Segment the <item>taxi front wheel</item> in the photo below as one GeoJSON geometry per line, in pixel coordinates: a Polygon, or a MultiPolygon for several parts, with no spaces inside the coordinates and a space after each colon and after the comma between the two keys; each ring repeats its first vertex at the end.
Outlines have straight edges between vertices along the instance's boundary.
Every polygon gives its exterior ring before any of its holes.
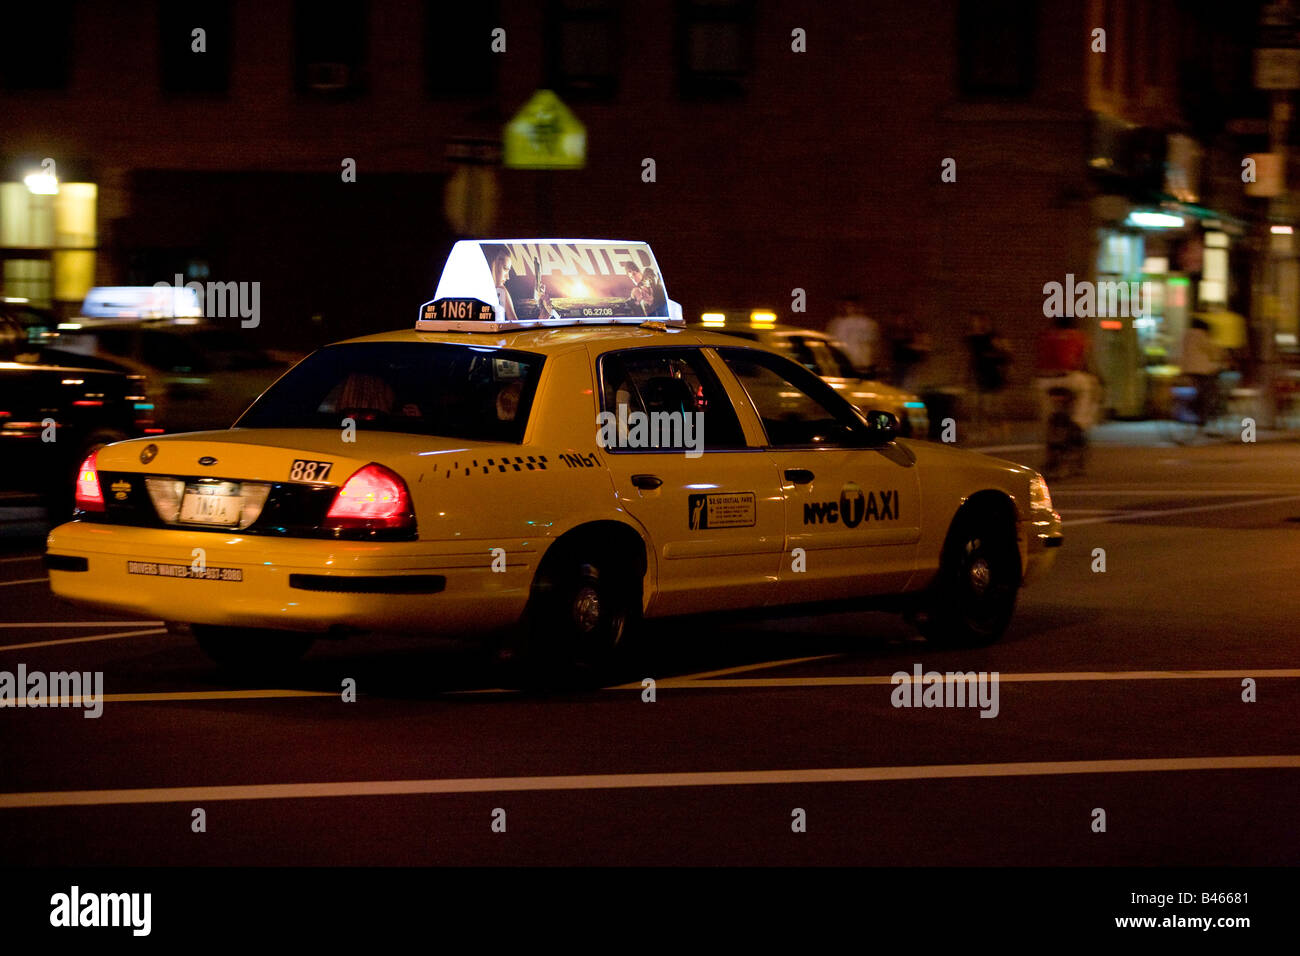
{"type": "Polygon", "coordinates": [[[226,627],[196,624],[190,627],[201,650],[222,669],[237,675],[248,676],[272,675],[281,672],[299,660],[313,644],[312,635],[269,629],[226,627]]]}
{"type": "Polygon", "coordinates": [[[991,512],[975,512],[958,516],[950,530],[936,579],[922,606],[911,618],[918,629],[931,643],[954,647],[977,647],[995,642],[1006,630],[1013,614],[1022,575],[1014,527],[991,512]]]}

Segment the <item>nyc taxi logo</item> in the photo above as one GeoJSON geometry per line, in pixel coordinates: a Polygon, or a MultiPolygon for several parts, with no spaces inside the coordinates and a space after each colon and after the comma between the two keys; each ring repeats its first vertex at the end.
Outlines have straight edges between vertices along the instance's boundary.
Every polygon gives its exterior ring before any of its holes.
{"type": "Polygon", "coordinates": [[[841,523],[850,528],[856,527],[865,520],[896,520],[899,516],[899,493],[896,489],[864,493],[860,486],[853,482],[847,482],[843,487],[838,501],[820,502],[808,502],[804,504],[804,525],[841,523]]]}

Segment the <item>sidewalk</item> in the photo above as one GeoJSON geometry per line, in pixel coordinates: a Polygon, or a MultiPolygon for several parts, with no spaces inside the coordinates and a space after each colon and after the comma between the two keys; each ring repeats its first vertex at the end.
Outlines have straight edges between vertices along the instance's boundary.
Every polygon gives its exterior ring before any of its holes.
{"type": "MultiPolygon", "coordinates": [[[[1112,421],[1099,424],[1088,433],[1092,447],[1176,447],[1168,440],[1165,423],[1159,420],[1112,421]]],[[[959,436],[958,447],[988,453],[1029,450],[1043,447],[1043,424],[1037,421],[1015,421],[1006,423],[1005,435],[976,435],[968,442],[961,441],[959,436]]],[[[1260,430],[1256,434],[1256,442],[1300,440],[1300,432],[1289,430],[1260,430]]]]}

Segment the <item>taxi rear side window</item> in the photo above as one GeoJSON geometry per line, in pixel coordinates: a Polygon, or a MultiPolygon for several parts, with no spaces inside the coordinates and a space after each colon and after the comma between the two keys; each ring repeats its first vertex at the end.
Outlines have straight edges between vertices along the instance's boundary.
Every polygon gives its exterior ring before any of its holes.
{"type": "Polygon", "coordinates": [[[341,428],[345,418],[355,422],[356,428],[487,441],[522,442],[544,358],[540,355],[509,350],[433,343],[376,342],[334,345],[318,350],[289,371],[253,404],[235,426],[251,428],[341,428]]]}

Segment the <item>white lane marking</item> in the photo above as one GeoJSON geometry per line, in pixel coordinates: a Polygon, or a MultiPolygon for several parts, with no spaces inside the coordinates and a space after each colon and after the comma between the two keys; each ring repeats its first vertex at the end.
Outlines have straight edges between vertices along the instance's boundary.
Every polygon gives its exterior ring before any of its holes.
{"type": "Polygon", "coordinates": [[[1078,494],[1090,497],[1101,496],[1136,496],[1165,497],[1174,496],[1203,497],[1258,496],[1281,490],[1300,491],[1295,485],[1284,485],[1263,490],[1258,487],[1247,489],[1229,489],[1219,488],[1199,490],[1195,489],[1176,489],[1148,488],[1144,490],[1127,490],[1109,489],[1089,490],[1069,487],[1052,490],[1053,497],[1067,497],[1072,494],[1078,494]]]}
{"type": "Polygon", "coordinates": [[[935,779],[1014,777],[1095,774],[1274,769],[1300,769],[1300,755],[1252,755],[1179,758],[1151,758],[975,764],[924,765],[742,771],[563,775],[548,776],[299,783],[0,793],[0,809],[271,799],[289,799],[543,791],[848,783],[935,779]]]}
{"type": "MultiPolygon", "coordinates": [[[[656,686],[661,689],[711,689],[868,686],[893,684],[892,675],[770,678],[721,678],[705,679],[703,674],[718,674],[755,669],[764,666],[772,667],[821,659],[816,657],[778,661],[763,665],[748,665],[735,669],[674,677],[656,678],[656,686]]],[[[999,682],[1081,682],[1204,679],[1279,678],[1300,678],[1300,669],[1243,669],[1232,670],[1049,672],[1025,673],[999,673],[999,682]]],[[[483,688],[445,691],[441,695],[508,694],[523,693],[519,690],[503,688],[483,688]]],[[[640,681],[600,688],[605,691],[639,691],[643,689],[640,681]]],[[[945,672],[939,672],[945,684],[948,680],[945,672]]],[[[824,655],[828,658],[845,655],[824,655]]],[[[912,682],[909,674],[906,682],[912,682]]]]}
{"type": "Polygon", "coordinates": [[[83,643],[150,635],[167,634],[166,628],[153,629],[130,631],[74,638],[25,643],[21,644],[0,644],[0,651],[9,651],[45,647],[59,645],[83,643]]]}
{"type": "Polygon", "coordinates": [[[10,563],[28,561],[38,561],[42,559],[43,555],[38,555],[10,557],[0,558],[0,563],[10,563]]]}
{"type": "MultiPolygon", "coordinates": [[[[1279,678],[1300,678],[1300,669],[1239,669],[1235,670],[1144,671],[1033,673],[1014,674],[1000,672],[998,680],[1002,683],[1029,682],[1081,682],[1202,679],[1279,678]]],[[[687,680],[672,678],[657,679],[657,687],[661,689],[819,687],[888,685],[893,683],[892,675],[768,678],[730,678],[706,680],[687,680]]],[[[606,689],[639,689],[639,685],[625,685],[606,689]]],[[[942,683],[949,680],[945,672],[939,672],[942,683]]],[[[912,683],[912,676],[908,673],[904,683],[912,683]]],[[[954,675],[951,680],[963,679],[954,675]]]]}
{"type": "MultiPolygon", "coordinates": [[[[843,653],[811,656],[780,660],[753,663],[726,668],[673,677],[672,681],[693,681],[762,669],[766,669],[815,661],[834,659],[844,657],[843,653]]],[[[604,689],[630,689],[641,690],[643,684],[639,681],[604,689]]]]}
{"type": "Polygon", "coordinates": [[[41,577],[39,578],[34,578],[0,582],[0,587],[46,582],[50,579],[47,577],[41,577]]]}
{"type": "Polygon", "coordinates": [[[133,621],[110,620],[106,621],[58,622],[8,622],[0,623],[0,629],[28,629],[61,628],[110,627],[133,626],[159,626],[164,625],[165,621],[155,620],[133,621]]]}
{"type": "MultiPolygon", "coordinates": [[[[229,699],[234,700],[321,697],[337,697],[339,693],[332,691],[315,691],[280,689],[257,689],[259,690],[172,692],[109,694],[96,698],[62,695],[58,699],[46,698],[44,706],[80,707],[100,701],[107,702],[156,702],[229,699]]],[[[28,707],[27,703],[19,705],[18,699],[0,700],[0,707],[28,707]]]]}
{"type": "Polygon", "coordinates": [[[1248,500],[1172,509],[1161,509],[1141,511],[1122,511],[1111,516],[1078,519],[1062,523],[1068,527],[1077,527],[1083,525],[1103,523],[1121,520],[1131,520],[1228,509],[1242,507],[1300,501],[1300,495],[1248,500]]]}
{"type": "MultiPolygon", "coordinates": [[[[525,692],[521,689],[501,688],[475,688],[471,689],[450,690],[441,692],[441,695],[471,695],[494,694],[521,694],[525,692]]],[[[626,689],[630,689],[632,685],[627,685],[626,689]]],[[[636,688],[640,689],[639,683],[636,688]]]]}

